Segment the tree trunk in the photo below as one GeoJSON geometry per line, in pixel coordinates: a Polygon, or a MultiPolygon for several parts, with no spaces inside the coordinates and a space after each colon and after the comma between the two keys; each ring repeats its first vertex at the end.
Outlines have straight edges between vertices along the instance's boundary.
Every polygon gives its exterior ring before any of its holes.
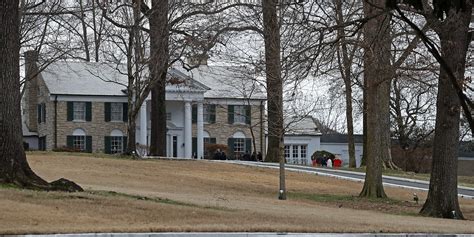
{"type": "Polygon", "coordinates": [[[130,152],[136,151],[136,116],[133,116],[129,111],[128,118],[129,120],[127,126],[127,131],[128,135],[127,142],[127,153],[132,153],[130,152]]]}
{"type": "MultiPolygon", "coordinates": [[[[0,183],[4,183],[13,184],[21,187],[38,189],[53,190],[62,190],[62,188],[55,186],[55,183],[50,184],[35,174],[31,169],[27,161],[23,146],[20,98],[19,51],[20,51],[19,12],[19,0],[12,0],[10,1],[0,1],[0,46],[0,56],[0,90],[0,183]]],[[[82,190],[78,185],[77,191],[82,190]]]]}
{"type": "Polygon", "coordinates": [[[0,1],[0,45],[3,45],[0,49],[0,55],[4,55],[0,59],[0,155],[0,182],[7,183],[12,183],[21,186],[28,186],[32,183],[43,186],[47,186],[47,182],[36,176],[29,166],[23,148],[21,123],[20,100],[19,49],[20,51],[19,28],[19,1],[0,1]]]}
{"type": "Polygon", "coordinates": [[[355,148],[354,139],[353,117],[352,112],[353,109],[352,104],[352,94],[351,71],[352,63],[348,51],[345,32],[343,26],[344,21],[343,17],[342,2],[341,0],[336,0],[336,18],[338,27],[337,34],[339,39],[338,54],[339,67],[341,71],[341,75],[344,81],[345,87],[346,112],[346,116],[348,141],[349,165],[350,168],[356,168],[355,148]],[[342,57],[342,64],[341,61],[341,55],[342,57]]]}
{"type": "Polygon", "coordinates": [[[169,37],[168,14],[168,0],[152,0],[152,9],[149,20],[150,24],[150,53],[151,53],[149,66],[152,83],[151,97],[151,130],[150,155],[155,156],[166,156],[166,103],[165,99],[166,91],[166,78],[169,59],[169,37]]]}
{"type": "MultiPolygon", "coordinates": [[[[441,68],[438,84],[437,107],[431,174],[429,190],[427,199],[421,211],[422,214],[437,217],[456,219],[462,219],[464,218],[459,206],[458,199],[457,181],[459,133],[460,111],[460,101],[445,69],[441,68]]],[[[466,55],[469,43],[468,38],[468,33],[471,16],[472,7],[470,1],[466,1],[467,5],[465,10],[450,10],[449,15],[438,29],[435,29],[439,36],[441,44],[441,53],[447,64],[454,74],[460,84],[463,83],[466,63],[466,55]]]]}
{"type": "Polygon", "coordinates": [[[278,0],[263,0],[262,4],[263,12],[265,52],[267,93],[268,109],[268,152],[266,157],[266,161],[274,162],[279,161],[280,163],[280,180],[279,199],[286,200],[285,170],[285,159],[283,153],[283,96],[283,84],[281,76],[280,43],[280,32],[277,13],[277,6],[278,0]]]}
{"type": "Polygon", "coordinates": [[[360,194],[361,197],[373,197],[382,198],[386,197],[382,182],[382,163],[388,155],[387,138],[389,130],[387,132],[387,124],[389,124],[390,73],[388,73],[390,68],[390,39],[389,35],[390,31],[390,18],[388,14],[382,13],[385,6],[385,1],[381,0],[364,1],[364,13],[365,17],[374,17],[365,24],[364,29],[364,45],[365,49],[364,62],[364,81],[366,84],[366,99],[366,119],[367,124],[366,131],[366,158],[367,166],[364,186],[360,194]]]}

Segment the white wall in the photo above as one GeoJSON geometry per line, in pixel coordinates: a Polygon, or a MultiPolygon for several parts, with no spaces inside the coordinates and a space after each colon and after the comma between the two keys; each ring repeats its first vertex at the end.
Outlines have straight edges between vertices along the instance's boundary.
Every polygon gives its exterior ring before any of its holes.
{"type": "Polygon", "coordinates": [[[167,113],[171,113],[171,122],[178,127],[180,127],[184,128],[184,102],[182,101],[167,101],[166,103],[166,107],[167,113]]]}
{"type": "Polygon", "coordinates": [[[29,150],[38,150],[39,146],[38,139],[37,137],[23,137],[23,141],[29,144],[29,150]]]}
{"type": "MultiPolygon", "coordinates": [[[[321,143],[320,149],[318,150],[325,150],[336,155],[339,155],[343,161],[343,166],[348,166],[349,162],[348,147],[347,143],[321,143]]],[[[355,150],[356,162],[357,167],[360,167],[363,148],[362,144],[357,144],[356,142],[355,146],[355,150]]]]}
{"type": "Polygon", "coordinates": [[[285,136],[284,139],[284,144],[287,145],[307,145],[307,164],[311,166],[311,157],[313,153],[317,150],[320,145],[320,136],[285,136]]]}

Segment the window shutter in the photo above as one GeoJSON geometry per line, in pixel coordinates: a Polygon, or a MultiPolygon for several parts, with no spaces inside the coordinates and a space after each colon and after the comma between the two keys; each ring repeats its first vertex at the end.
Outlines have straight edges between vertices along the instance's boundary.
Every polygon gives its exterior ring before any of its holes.
{"type": "Polygon", "coordinates": [[[92,103],[90,102],[86,102],[86,121],[91,121],[92,119],[92,103]]]}
{"type": "Polygon", "coordinates": [[[197,123],[197,107],[196,105],[192,105],[192,123],[197,123]]]}
{"type": "Polygon", "coordinates": [[[246,107],[246,124],[251,124],[251,107],[252,106],[248,105],[246,107]]]}
{"type": "Polygon", "coordinates": [[[72,136],[67,136],[67,144],[66,144],[68,148],[73,148],[73,143],[74,137],[72,136]]]}
{"type": "Polygon", "coordinates": [[[74,116],[73,112],[74,114],[74,109],[73,107],[74,103],[72,102],[67,102],[67,121],[73,121],[74,116]]]}
{"type": "Polygon", "coordinates": [[[37,122],[40,123],[41,123],[41,118],[42,118],[41,114],[42,110],[41,108],[41,104],[37,104],[37,122]]]}
{"type": "Polygon", "coordinates": [[[229,124],[233,124],[234,122],[234,106],[232,105],[228,105],[228,122],[229,124]]]}
{"type": "Polygon", "coordinates": [[[109,136],[105,136],[104,139],[104,152],[107,154],[111,154],[111,137],[109,136]]]}
{"type": "Polygon", "coordinates": [[[209,105],[210,121],[207,122],[211,123],[215,123],[216,121],[216,106],[214,103],[213,105],[209,105]]]}
{"type": "Polygon", "coordinates": [[[128,122],[128,103],[123,103],[123,122],[128,122]]]}
{"type": "Polygon", "coordinates": [[[44,102],[42,105],[42,122],[46,122],[46,105],[44,102]]]}
{"type": "Polygon", "coordinates": [[[192,154],[194,159],[194,154],[198,155],[197,154],[197,137],[192,137],[192,154]]]}
{"type": "Polygon", "coordinates": [[[128,149],[127,136],[123,136],[122,140],[123,138],[123,152],[128,152],[128,149]]]}
{"type": "Polygon", "coordinates": [[[228,158],[229,156],[232,160],[234,157],[234,138],[228,138],[228,158]]]}
{"type": "Polygon", "coordinates": [[[253,149],[252,151],[252,139],[250,138],[246,138],[245,141],[245,149],[246,153],[248,151],[250,153],[252,153],[253,149]]]}
{"type": "Polygon", "coordinates": [[[86,152],[92,153],[92,136],[86,136],[86,152]]]}
{"type": "Polygon", "coordinates": [[[105,102],[104,105],[104,114],[105,122],[110,122],[111,120],[111,103],[109,102],[105,102]]]}

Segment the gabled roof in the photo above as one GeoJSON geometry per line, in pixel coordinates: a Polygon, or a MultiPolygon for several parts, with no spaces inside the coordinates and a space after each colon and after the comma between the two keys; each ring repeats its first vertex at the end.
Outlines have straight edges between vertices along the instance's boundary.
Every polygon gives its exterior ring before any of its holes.
{"type": "Polygon", "coordinates": [[[285,135],[295,136],[296,135],[318,136],[322,134],[321,133],[315,123],[312,117],[311,116],[308,116],[304,117],[290,117],[285,119],[285,123],[286,127],[285,135]]]}
{"type": "Polygon", "coordinates": [[[264,100],[266,99],[266,95],[259,83],[255,78],[255,75],[249,72],[248,68],[236,66],[214,66],[202,65],[187,72],[183,70],[183,73],[197,81],[202,83],[211,88],[211,89],[205,92],[204,97],[207,98],[230,98],[247,99],[264,100]]]}
{"type": "MultiPolygon", "coordinates": [[[[41,72],[41,76],[45,82],[51,94],[72,95],[116,96],[125,96],[124,90],[128,81],[125,68],[119,64],[119,66],[101,63],[89,62],[80,62],[58,61],[49,65],[45,70],[41,72]]],[[[172,68],[167,72],[171,78],[176,77],[186,82],[186,86],[193,90],[206,91],[210,88],[178,71],[172,68]]],[[[177,90],[181,85],[167,85],[167,90],[177,90]]]]}

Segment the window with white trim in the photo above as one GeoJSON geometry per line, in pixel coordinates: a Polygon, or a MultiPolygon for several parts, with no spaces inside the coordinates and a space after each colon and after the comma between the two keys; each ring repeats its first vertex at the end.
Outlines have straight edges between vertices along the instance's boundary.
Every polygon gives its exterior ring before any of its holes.
{"type": "Polygon", "coordinates": [[[245,150],[245,139],[243,138],[235,138],[234,141],[234,153],[236,157],[239,157],[244,154],[245,150]]]}
{"type": "Polygon", "coordinates": [[[84,102],[74,102],[73,105],[73,120],[80,121],[85,121],[86,119],[86,103],[84,102]]]}
{"type": "Polygon", "coordinates": [[[79,128],[73,131],[72,138],[72,148],[76,149],[74,150],[85,151],[86,149],[86,135],[84,130],[79,128]]]}
{"type": "Polygon", "coordinates": [[[204,123],[209,123],[213,122],[211,120],[211,116],[212,112],[211,107],[213,105],[209,105],[205,104],[204,106],[203,104],[202,111],[202,119],[204,123]]]}
{"type": "Polygon", "coordinates": [[[123,137],[121,136],[112,136],[111,139],[111,153],[113,154],[118,153],[122,153],[123,151],[123,137]]]}
{"type": "Polygon", "coordinates": [[[242,105],[238,105],[234,106],[234,123],[246,123],[246,107],[242,105]]]}
{"type": "Polygon", "coordinates": [[[285,154],[286,162],[289,164],[297,164],[306,165],[307,163],[307,145],[301,145],[297,144],[293,145],[294,144],[290,145],[285,145],[284,156],[285,154]]]}
{"type": "Polygon", "coordinates": [[[284,156],[286,161],[288,161],[290,157],[290,146],[286,145],[284,147],[284,156]]]}
{"type": "Polygon", "coordinates": [[[85,151],[85,136],[73,136],[73,148],[78,150],[81,151],[85,151]]]}
{"type": "Polygon", "coordinates": [[[301,145],[300,148],[300,155],[301,163],[302,165],[306,165],[307,163],[307,145],[301,145]]]}
{"type": "Polygon", "coordinates": [[[111,121],[123,121],[123,103],[110,103],[111,105],[111,121]]]}

